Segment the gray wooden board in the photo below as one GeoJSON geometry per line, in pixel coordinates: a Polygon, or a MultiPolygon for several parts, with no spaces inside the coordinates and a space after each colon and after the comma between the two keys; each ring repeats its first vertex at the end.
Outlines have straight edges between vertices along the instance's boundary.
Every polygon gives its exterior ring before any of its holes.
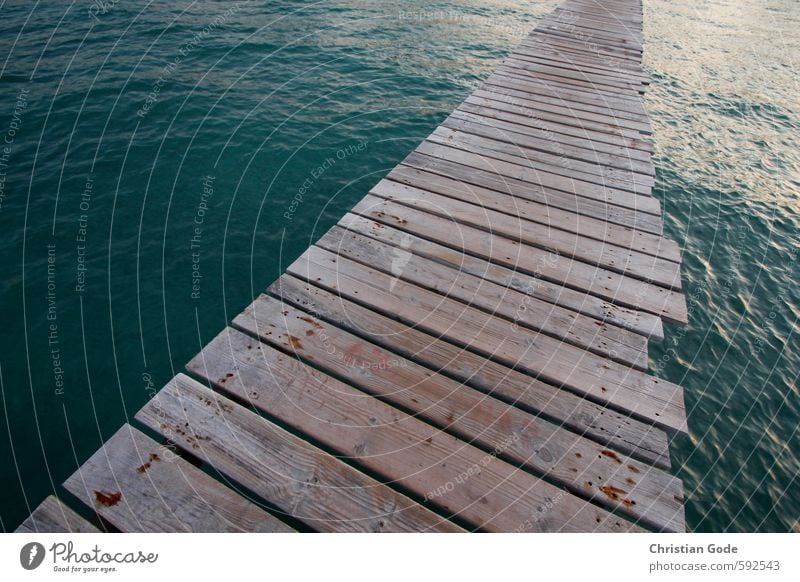
{"type": "Polygon", "coordinates": [[[314,319],[312,314],[265,295],[259,298],[234,320],[234,325],[258,337],[264,342],[288,352],[324,371],[408,411],[412,415],[489,452],[500,451],[500,456],[540,474],[546,475],[575,494],[624,513],[633,520],[655,528],[671,531],[684,531],[681,481],[666,473],[626,457],[571,432],[500,401],[397,355],[329,323],[314,319]]]}
{"type": "Polygon", "coordinates": [[[527,119],[529,125],[546,129],[550,131],[594,142],[607,144],[632,150],[637,150],[642,154],[652,154],[652,144],[644,140],[644,136],[637,131],[623,129],[608,123],[598,123],[551,113],[538,108],[510,103],[508,99],[501,100],[471,95],[465,99],[464,103],[478,107],[484,107],[516,115],[518,118],[527,119]]]}
{"type": "Polygon", "coordinates": [[[617,361],[644,370],[647,366],[647,342],[646,338],[615,326],[602,326],[597,320],[551,304],[514,290],[413,254],[402,248],[338,227],[334,227],[315,244],[323,248],[384,272],[389,275],[442,294],[511,321],[517,326],[526,327],[617,361]]]}
{"type": "Polygon", "coordinates": [[[621,87],[615,87],[604,85],[600,86],[592,81],[588,80],[571,79],[557,74],[547,73],[540,70],[536,71],[529,70],[505,59],[497,69],[522,79],[530,78],[543,79],[568,87],[589,89],[597,93],[611,96],[624,95],[628,95],[633,98],[639,95],[632,87],[626,90],[621,87]]]}
{"type": "Polygon", "coordinates": [[[190,370],[212,382],[218,389],[236,396],[366,468],[401,486],[467,522],[488,531],[517,531],[529,524],[531,531],[639,531],[637,526],[505,462],[330,376],[262,343],[255,345],[252,337],[230,328],[225,330],[188,364],[190,370]]]}
{"type": "Polygon", "coordinates": [[[442,176],[400,164],[387,175],[387,179],[428,191],[448,196],[502,212],[554,228],[581,235],[624,248],[629,249],[678,263],[681,262],[680,248],[674,241],[652,234],[612,224],[606,221],[561,210],[544,204],[510,196],[482,187],[468,184],[442,176]]]}
{"type": "Polygon", "coordinates": [[[612,46],[624,46],[628,48],[634,48],[641,53],[643,37],[640,31],[635,30],[629,26],[623,26],[612,20],[599,19],[594,18],[592,13],[581,11],[561,10],[553,11],[541,21],[537,29],[547,29],[556,28],[562,32],[572,33],[581,36],[587,34],[591,34],[608,40],[612,46]]]}
{"type": "Polygon", "coordinates": [[[493,135],[487,134],[485,125],[482,132],[478,132],[440,126],[431,134],[435,136],[450,132],[462,135],[465,144],[504,153],[499,159],[505,159],[518,163],[522,162],[506,157],[511,156],[524,160],[524,164],[579,181],[583,181],[649,196],[655,183],[653,176],[627,171],[582,160],[570,159],[558,152],[552,143],[549,151],[527,146],[523,140],[514,140],[520,133],[503,133],[495,131],[493,135]]]}
{"type": "Polygon", "coordinates": [[[592,88],[614,91],[618,90],[632,92],[639,80],[622,80],[598,73],[550,64],[534,62],[517,58],[516,54],[512,53],[503,60],[503,65],[537,75],[543,74],[555,76],[570,81],[585,82],[591,84],[592,88]]]}
{"type": "Polygon", "coordinates": [[[536,132],[512,122],[463,111],[455,110],[444,122],[458,120],[474,133],[508,141],[528,148],[550,153],[550,155],[575,160],[585,172],[594,167],[613,169],[622,172],[624,176],[635,174],[632,178],[647,177],[653,178],[654,168],[651,161],[641,161],[600,151],[594,148],[586,148],[568,143],[561,139],[554,139],[552,134],[536,132]],[[491,128],[491,133],[486,132],[491,128]]]}
{"type": "Polygon", "coordinates": [[[646,111],[640,95],[636,94],[625,94],[618,92],[599,91],[590,87],[561,83],[558,78],[550,77],[541,77],[525,74],[523,71],[502,65],[495,69],[489,79],[499,77],[508,81],[512,81],[524,88],[529,87],[538,91],[545,87],[550,90],[554,96],[559,95],[570,95],[577,100],[598,104],[602,104],[623,111],[642,116],[646,116],[646,111]]]}
{"type": "Polygon", "coordinates": [[[577,57],[564,52],[549,51],[541,47],[534,49],[518,46],[510,53],[516,60],[565,68],[597,75],[610,77],[612,79],[622,80],[628,83],[649,83],[649,77],[640,71],[632,69],[612,66],[601,60],[593,61],[584,57],[577,57]]]}
{"type": "Polygon", "coordinates": [[[431,333],[447,335],[453,341],[506,364],[525,370],[535,377],[625,412],[674,432],[687,432],[682,389],[678,386],[543,335],[520,328],[512,329],[509,324],[481,311],[401,281],[318,247],[310,247],[286,272],[342,294],[354,301],[365,303],[378,312],[393,315],[411,325],[417,325],[431,333]]]}
{"type": "MultiPolygon", "coordinates": [[[[611,170],[615,170],[623,178],[629,178],[630,181],[648,177],[653,181],[653,169],[652,162],[644,162],[601,152],[595,149],[588,149],[571,145],[567,143],[541,137],[521,126],[501,120],[456,110],[441,125],[468,131],[475,134],[511,142],[526,148],[540,151],[558,159],[558,165],[565,165],[564,159],[568,158],[575,167],[585,172],[605,175],[611,170]],[[457,122],[461,127],[453,126],[457,122]]],[[[648,184],[648,180],[642,183],[648,184]]]]}
{"type": "MultiPolygon", "coordinates": [[[[492,116],[527,128],[526,133],[536,130],[546,133],[548,139],[594,151],[602,152],[650,163],[652,155],[652,145],[644,140],[646,136],[642,134],[637,138],[604,135],[602,139],[597,139],[597,135],[583,130],[581,116],[575,116],[569,119],[556,115],[548,115],[546,119],[542,117],[536,106],[539,102],[536,93],[530,93],[523,103],[518,94],[530,92],[529,86],[513,78],[496,76],[504,81],[502,85],[492,81],[493,76],[482,86],[487,88],[484,93],[492,96],[474,97],[485,101],[478,103],[466,101],[456,110],[471,111],[470,107],[483,110],[483,116],[492,116]],[[552,124],[550,120],[557,118],[570,123],[552,124]],[[503,105],[518,103],[516,109],[503,105]],[[511,89],[516,93],[510,94],[511,89]]],[[[571,97],[566,97],[568,105],[574,101],[571,97]]],[[[558,95],[543,89],[554,98],[558,95]]]]}
{"type": "Polygon", "coordinates": [[[125,425],[65,482],[65,487],[105,519],[124,532],[292,532],[292,528],[212,478],[129,425],[125,425]]]}
{"type": "Polygon", "coordinates": [[[389,180],[383,180],[371,189],[370,194],[453,221],[491,232],[497,235],[553,252],[630,277],[654,283],[663,287],[679,290],[681,285],[680,264],[630,249],[608,244],[598,244],[597,240],[530,222],[518,216],[502,213],[486,207],[440,195],[389,180]]]}
{"type": "MultiPolygon", "coordinates": [[[[319,532],[447,532],[462,531],[460,527],[428,510],[419,504],[249,410],[180,373],[168,383],[136,416],[138,420],[197,457],[233,481],[245,486],[289,516],[301,521],[319,532]]],[[[255,340],[236,344],[244,353],[255,353],[255,340]]],[[[195,367],[207,372],[204,359],[195,360],[195,367]]],[[[257,391],[242,396],[256,401],[260,396],[257,391]]],[[[229,379],[222,373],[216,381],[224,385],[229,379]]]]}
{"type": "Polygon", "coordinates": [[[576,80],[569,79],[556,75],[539,72],[533,72],[518,68],[509,64],[504,61],[497,68],[495,72],[525,81],[532,80],[538,81],[542,80],[565,88],[588,91],[610,98],[626,98],[632,101],[636,99],[641,98],[641,94],[633,89],[627,90],[617,87],[600,87],[590,82],[583,82],[576,80]]]}
{"type": "Polygon", "coordinates": [[[536,101],[544,97],[555,99],[562,103],[573,104],[576,108],[582,105],[613,113],[614,117],[624,117],[646,123],[649,122],[647,114],[641,101],[621,103],[610,97],[586,91],[574,90],[554,85],[543,80],[529,79],[524,80],[506,75],[495,71],[484,81],[484,85],[506,88],[530,94],[530,99],[536,101]]]}
{"type": "Polygon", "coordinates": [[[597,124],[551,114],[530,108],[512,104],[505,101],[475,96],[468,96],[464,103],[475,107],[496,110],[508,114],[513,114],[517,118],[525,121],[524,125],[532,126],[584,140],[611,145],[626,149],[625,154],[629,155],[627,150],[638,150],[644,153],[652,153],[652,145],[642,139],[639,133],[634,137],[625,134],[619,129],[609,125],[597,124]]]}
{"type": "MultiPolygon", "coordinates": [[[[359,233],[394,245],[402,249],[476,276],[553,304],[561,306],[636,333],[656,341],[663,341],[663,326],[660,318],[651,314],[614,306],[596,297],[536,278],[484,260],[455,249],[424,239],[382,223],[352,214],[347,214],[340,221],[350,232],[359,233]]],[[[407,255],[398,251],[398,261],[407,255]]]]}
{"type": "Polygon", "coordinates": [[[409,326],[292,276],[284,275],[269,288],[269,292],[286,302],[307,310],[315,316],[347,329],[403,356],[411,359],[530,412],[537,414],[588,438],[654,466],[668,469],[670,465],[667,436],[662,430],[624,414],[602,406],[534,378],[513,368],[496,362],[449,342],[445,338],[427,334],[417,327],[409,326]]]}
{"type": "Polygon", "coordinates": [[[401,165],[415,168],[459,181],[467,185],[482,187],[523,200],[535,202],[582,216],[592,217],[613,224],[656,235],[661,235],[663,231],[663,222],[659,216],[609,204],[603,201],[596,201],[538,187],[534,184],[498,174],[492,170],[480,170],[460,163],[437,157],[425,155],[418,152],[412,152],[402,161],[401,165]]]}
{"type": "Polygon", "coordinates": [[[594,295],[615,304],[648,312],[679,323],[686,323],[686,299],[681,293],[641,280],[635,279],[546,250],[520,243],[509,238],[406,206],[367,196],[354,208],[352,212],[449,246],[456,245],[469,253],[517,270],[594,295]]]}
{"type": "Polygon", "coordinates": [[[561,34],[553,30],[541,30],[537,28],[520,41],[534,45],[538,42],[544,42],[555,45],[568,47],[574,50],[596,55],[612,57],[634,66],[641,63],[641,50],[598,42],[583,35],[579,36],[575,35],[561,34]]]}
{"type": "Polygon", "coordinates": [[[548,46],[541,42],[534,48],[524,45],[519,45],[515,47],[511,54],[520,59],[533,59],[543,62],[575,67],[579,70],[585,69],[592,72],[625,78],[635,82],[649,83],[650,77],[639,68],[624,61],[611,62],[607,57],[594,57],[589,54],[572,52],[548,46]]]}
{"type": "MultiPolygon", "coordinates": [[[[607,19],[597,14],[567,10],[557,8],[542,21],[550,24],[568,20],[568,27],[576,27],[576,32],[582,32],[582,30],[599,30],[614,34],[624,38],[632,40],[641,44],[643,37],[640,26],[637,30],[629,24],[624,24],[614,19],[607,19]]],[[[591,52],[586,54],[590,56],[591,52]]]]}
{"type": "Polygon", "coordinates": [[[560,192],[585,199],[598,201],[656,216],[660,215],[660,203],[655,197],[642,196],[596,185],[583,183],[523,165],[488,156],[481,153],[476,153],[429,141],[424,141],[416,148],[415,152],[462,164],[478,170],[488,171],[504,177],[520,180],[546,190],[560,192]]]}
{"type": "Polygon", "coordinates": [[[574,118],[576,124],[580,125],[588,121],[605,124],[623,129],[630,135],[641,138],[644,133],[648,133],[649,126],[617,116],[611,112],[600,113],[573,108],[570,103],[555,103],[538,100],[528,94],[518,91],[514,95],[508,90],[504,91],[492,90],[488,88],[479,88],[473,93],[475,96],[498,100],[510,100],[511,98],[522,106],[535,111],[546,111],[550,113],[574,118]]]}
{"type": "Polygon", "coordinates": [[[627,144],[613,143],[597,140],[590,136],[582,135],[578,128],[571,128],[569,133],[554,131],[551,125],[536,117],[527,114],[523,111],[510,111],[491,106],[503,102],[495,101],[481,105],[464,101],[455,111],[481,116],[485,118],[497,120],[516,125],[519,133],[525,133],[549,140],[554,143],[560,143],[602,153],[619,156],[622,160],[629,159],[636,160],[647,163],[652,159],[649,151],[629,148],[627,144]]]}
{"type": "MultiPolygon", "coordinates": [[[[639,47],[620,47],[619,43],[592,33],[586,33],[580,41],[580,43],[587,47],[597,47],[601,50],[607,53],[630,58],[631,60],[640,58],[641,52],[639,47]]],[[[552,36],[563,40],[574,41],[576,37],[562,30],[552,28],[537,28],[534,34],[552,36]]]]}
{"type": "Polygon", "coordinates": [[[19,533],[26,533],[30,534],[41,533],[100,533],[99,529],[83,518],[52,495],[46,498],[14,532],[19,533]]]}
{"type": "MultiPolygon", "coordinates": [[[[541,48],[548,50],[555,50],[582,58],[587,54],[585,43],[577,43],[563,37],[558,37],[547,34],[533,33],[527,37],[522,39],[515,49],[535,51],[541,48]]],[[[601,49],[590,53],[596,58],[611,67],[623,67],[635,71],[641,71],[641,63],[639,59],[631,59],[623,54],[601,49]]]]}
{"type": "Polygon", "coordinates": [[[604,43],[604,45],[613,47],[622,46],[640,53],[643,47],[640,40],[627,33],[621,33],[615,30],[610,30],[606,27],[601,28],[597,28],[584,21],[574,21],[565,26],[558,23],[549,22],[546,18],[537,28],[537,30],[545,33],[566,34],[568,36],[580,35],[585,36],[592,42],[604,43]]]}
{"type": "Polygon", "coordinates": [[[651,196],[652,186],[649,178],[631,174],[629,180],[621,171],[608,168],[599,169],[595,172],[587,172],[585,167],[580,168],[578,163],[553,155],[543,154],[536,150],[526,148],[520,144],[499,140],[494,136],[477,135],[471,132],[440,126],[426,140],[481,155],[488,157],[536,169],[543,184],[547,180],[571,185],[572,190],[606,192],[624,192],[647,196],[651,196]]]}

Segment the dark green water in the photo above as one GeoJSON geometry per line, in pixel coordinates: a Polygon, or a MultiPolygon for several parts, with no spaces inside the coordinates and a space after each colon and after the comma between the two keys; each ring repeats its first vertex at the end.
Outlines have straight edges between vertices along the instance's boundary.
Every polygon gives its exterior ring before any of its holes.
{"type": "MultiPolygon", "coordinates": [[[[3,2],[0,7],[0,138],[0,225],[4,238],[0,291],[2,410],[0,417],[0,529],[11,530],[59,484],[258,293],[438,124],[554,2],[213,2],[206,0],[188,3],[3,2]]],[[[685,280],[692,314],[689,328],[668,330],[667,343],[652,349],[652,369],[685,386],[692,436],[674,446],[674,461],[686,485],[689,525],[699,531],[799,530],[797,349],[793,336],[800,310],[800,294],[796,288],[800,183],[797,146],[800,111],[797,101],[798,7],[788,0],[754,3],[726,0],[697,9],[694,2],[646,1],[647,63],[655,76],[648,100],[656,132],[659,196],[664,201],[669,235],[685,246],[685,280]]]]}

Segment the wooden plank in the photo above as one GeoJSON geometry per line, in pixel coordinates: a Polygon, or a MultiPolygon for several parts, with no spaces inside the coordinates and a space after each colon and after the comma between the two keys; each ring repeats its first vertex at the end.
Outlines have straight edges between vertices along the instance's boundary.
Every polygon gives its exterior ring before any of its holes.
{"type": "Polygon", "coordinates": [[[494,72],[516,78],[523,81],[534,80],[538,81],[543,80],[555,85],[569,89],[589,91],[608,98],[629,98],[631,101],[642,96],[634,90],[624,91],[620,88],[604,87],[602,88],[595,86],[588,82],[582,83],[578,81],[574,81],[554,75],[530,72],[502,63],[494,72]]]}
{"type": "Polygon", "coordinates": [[[582,183],[519,164],[510,162],[478,153],[471,152],[446,145],[437,144],[429,141],[424,141],[416,148],[415,152],[462,164],[478,170],[489,171],[504,177],[520,180],[547,190],[556,191],[586,199],[603,202],[647,214],[660,215],[660,202],[651,196],[642,196],[592,184],[582,183]]]}
{"type": "Polygon", "coordinates": [[[587,84],[582,85],[573,83],[564,83],[565,80],[555,76],[528,74],[524,71],[500,64],[491,74],[511,78],[523,84],[546,85],[556,90],[567,92],[576,95],[582,95],[586,98],[591,97],[596,100],[601,100],[627,111],[643,114],[646,114],[640,94],[634,91],[606,90],[599,89],[587,84]]]}
{"type": "Polygon", "coordinates": [[[68,533],[101,533],[99,529],[72,510],[55,497],[51,495],[46,498],[14,532],[30,534],[45,533],[55,534],[68,533]]]}
{"type": "Polygon", "coordinates": [[[537,31],[544,33],[549,33],[573,37],[577,36],[585,38],[589,42],[601,43],[605,46],[609,46],[617,48],[622,46],[626,49],[632,52],[641,53],[643,47],[641,41],[637,38],[633,37],[629,32],[624,33],[614,30],[610,30],[606,27],[598,28],[589,24],[588,22],[579,20],[571,22],[565,26],[560,23],[550,22],[546,19],[537,26],[537,31]]]}
{"type": "Polygon", "coordinates": [[[644,370],[647,366],[647,341],[644,337],[614,326],[601,326],[598,321],[475,276],[451,268],[410,253],[405,249],[338,227],[334,227],[315,244],[332,252],[383,271],[387,274],[462,302],[508,320],[515,325],[541,332],[556,339],[588,350],[621,363],[644,370]]]}
{"type": "Polygon", "coordinates": [[[652,234],[612,224],[602,220],[558,209],[544,204],[514,197],[478,186],[465,184],[459,181],[400,164],[387,175],[387,179],[423,190],[440,194],[489,208],[547,226],[591,238],[627,249],[634,249],[639,252],[678,263],[681,262],[680,248],[674,241],[652,234]]]}
{"type": "Polygon", "coordinates": [[[292,532],[292,528],[226,487],[129,425],[125,425],[65,482],[65,487],[105,519],[124,532],[292,532]]]}
{"type": "MultiPolygon", "coordinates": [[[[462,529],[410,499],[296,436],[184,375],[178,374],[135,416],[138,420],[193,454],[233,481],[245,486],[289,516],[323,532],[456,532],[462,529]]],[[[256,341],[251,340],[244,344],[236,344],[245,352],[254,353],[256,341]]],[[[258,399],[259,393],[246,394],[247,399],[258,399]]],[[[203,369],[206,363],[200,358],[195,364],[203,369]]],[[[217,381],[224,384],[228,381],[223,373],[217,381]]]]}
{"type": "MultiPolygon", "coordinates": [[[[384,224],[353,214],[348,214],[339,222],[351,231],[393,244],[408,252],[413,253],[518,291],[532,297],[579,312],[604,322],[629,330],[656,341],[663,341],[663,326],[659,317],[639,311],[631,310],[612,305],[598,298],[503,267],[454,249],[426,240],[384,224]]],[[[400,252],[398,258],[407,256],[400,252]]]]}
{"type": "MultiPolygon", "coordinates": [[[[652,146],[640,137],[633,137],[626,135],[620,130],[612,126],[579,121],[561,116],[551,115],[544,112],[484,97],[468,96],[464,103],[475,107],[492,109],[514,115],[525,122],[520,124],[532,126],[573,137],[599,143],[603,143],[631,150],[638,150],[644,153],[652,153],[652,146]]],[[[459,109],[466,109],[462,104],[459,109]]]]}
{"type": "Polygon", "coordinates": [[[491,158],[509,162],[538,170],[542,183],[550,176],[557,176],[559,181],[570,185],[572,189],[582,191],[593,189],[599,192],[612,191],[621,191],[650,197],[652,189],[650,178],[633,174],[626,176],[621,171],[609,168],[594,167],[592,172],[585,171],[589,167],[578,167],[580,163],[553,155],[543,154],[537,150],[529,149],[518,143],[510,143],[506,140],[499,140],[494,136],[483,136],[447,127],[440,126],[428,137],[427,141],[479,154],[491,158]]]}
{"type": "MultiPolygon", "coordinates": [[[[541,138],[545,138],[555,143],[561,143],[575,147],[592,150],[607,154],[625,157],[644,162],[649,162],[651,158],[650,152],[631,148],[624,144],[606,142],[595,140],[590,136],[582,135],[580,129],[575,127],[561,126],[568,128],[568,133],[553,131],[553,126],[528,114],[523,110],[512,112],[495,107],[477,105],[465,101],[455,111],[484,117],[516,125],[519,133],[529,133],[541,138]]],[[[491,104],[502,103],[495,101],[491,104]]]]}
{"type": "Polygon", "coordinates": [[[506,176],[501,176],[491,170],[482,170],[443,158],[425,155],[415,151],[405,158],[401,165],[411,167],[460,181],[465,184],[482,187],[520,199],[539,203],[579,215],[596,218],[617,225],[657,235],[663,233],[663,224],[659,216],[609,204],[603,201],[597,201],[539,187],[534,184],[506,176]]]}
{"type": "MultiPolygon", "coordinates": [[[[596,240],[529,222],[516,216],[502,213],[484,207],[443,196],[388,180],[382,180],[369,193],[393,202],[385,212],[394,214],[396,207],[394,203],[430,213],[452,221],[478,228],[529,245],[609,270],[616,273],[672,289],[681,290],[680,264],[614,245],[598,244],[596,240]]],[[[365,204],[374,204],[374,200],[370,198],[365,204]]]]}
{"type": "Polygon", "coordinates": [[[212,341],[188,366],[191,371],[208,379],[219,389],[236,396],[361,465],[479,528],[489,531],[517,531],[529,520],[532,531],[638,531],[638,527],[527,473],[501,460],[396,409],[281,352],[261,343],[248,350],[254,341],[252,337],[229,328],[212,341]],[[542,513],[540,507],[549,507],[549,511],[542,513]]]}
{"type": "MultiPolygon", "coordinates": [[[[581,34],[584,30],[595,31],[604,31],[621,38],[625,38],[637,43],[641,46],[643,38],[641,26],[633,26],[628,23],[622,23],[613,18],[607,18],[596,13],[589,13],[582,10],[578,11],[566,10],[562,8],[557,8],[542,21],[556,26],[560,22],[567,22],[566,27],[575,27],[575,32],[581,34]]],[[[592,55],[588,51],[586,55],[592,55]]]]}
{"type": "MultiPolygon", "coordinates": [[[[634,137],[586,131],[585,124],[590,122],[582,115],[572,115],[568,116],[558,113],[558,108],[541,101],[540,93],[544,93],[554,99],[559,99],[561,107],[571,108],[573,103],[582,104],[570,94],[564,95],[546,88],[539,89],[539,80],[530,83],[515,76],[503,76],[498,73],[486,80],[483,86],[493,88],[482,95],[476,95],[474,99],[485,99],[484,103],[472,103],[472,105],[491,109],[493,114],[500,118],[499,112],[505,120],[525,126],[546,130],[552,135],[551,139],[573,144],[588,149],[593,149],[620,156],[626,156],[645,162],[649,162],[654,148],[637,129],[625,129],[625,133],[634,137]],[[526,94],[524,101],[509,95],[508,90],[526,94]],[[502,107],[503,103],[517,107],[516,108],[502,107]]],[[[610,127],[625,127],[619,120],[615,103],[614,115],[608,115],[604,124],[610,127]]],[[[599,109],[612,106],[606,101],[601,102],[594,100],[584,104],[599,109]]],[[[592,122],[595,128],[602,127],[600,123],[592,122]]]]}
{"type": "Polygon", "coordinates": [[[588,122],[597,123],[619,128],[627,134],[643,139],[643,134],[647,132],[648,128],[645,124],[641,124],[606,112],[602,113],[577,109],[571,106],[571,103],[554,103],[535,99],[531,99],[531,95],[517,91],[517,95],[512,95],[507,91],[501,92],[487,88],[479,88],[472,93],[477,97],[498,100],[505,100],[534,111],[573,118],[574,124],[581,127],[588,122]]]}
{"type": "Polygon", "coordinates": [[[530,94],[530,100],[539,101],[543,97],[550,97],[564,103],[577,104],[574,106],[584,105],[604,110],[613,111],[613,115],[617,117],[625,117],[643,122],[648,119],[647,114],[641,101],[628,103],[620,102],[610,97],[586,91],[575,90],[555,85],[544,80],[530,79],[523,80],[494,71],[484,82],[484,85],[488,85],[507,88],[530,94]]]}
{"type": "MultiPolygon", "coordinates": [[[[641,52],[639,47],[621,48],[617,43],[610,40],[599,35],[587,32],[582,37],[578,42],[582,44],[588,49],[592,50],[597,46],[607,53],[628,57],[630,60],[641,59],[641,52]]],[[[571,41],[576,41],[576,36],[554,28],[536,28],[535,35],[547,35],[571,41]]]]}
{"type": "Polygon", "coordinates": [[[543,79],[568,87],[575,88],[581,88],[610,96],[623,95],[629,96],[633,98],[640,94],[631,86],[626,89],[617,86],[599,85],[591,81],[583,81],[576,79],[572,79],[556,74],[528,70],[524,67],[512,61],[504,60],[497,70],[506,72],[522,79],[530,78],[543,79]]]}
{"type": "Polygon", "coordinates": [[[442,372],[481,391],[540,416],[604,445],[652,465],[668,469],[670,465],[667,437],[663,431],[629,416],[604,407],[536,379],[519,371],[452,344],[439,337],[430,335],[415,327],[406,325],[318,287],[291,276],[284,275],[267,290],[285,302],[309,311],[316,317],[347,329],[403,356],[422,363],[435,371],[442,372]]]}
{"type": "Polygon", "coordinates": [[[548,153],[561,159],[568,158],[575,161],[583,171],[590,172],[590,168],[597,168],[593,173],[603,175],[611,169],[622,172],[622,177],[635,174],[635,178],[654,176],[654,167],[650,161],[646,162],[617,156],[594,149],[589,149],[573,145],[562,140],[540,137],[537,133],[517,124],[498,119],[456,110],[443,122],[443,126],[459,122],[463,127],[453,129],[461,129],[496,139],[504,139],[528,148],[548,153]]]}
{"type": "MultiPolygon", "coordinates": [[[[511,82],[504,82],[500,76],[494,81],[487,80],[480,86],[480,90],[500,96],[511,97],[522,100],[532,105],[539,104],[551,108],[554,112],[560,109],[571,112],[573,116],[580,118],[596,115],[608,118],[614,123],[634,129],[641,127],[646,128],[642,130],[643,136],[651,133],[648,123],[640,121],[635,114],[621,115],[619,111],[608,107],[590,103],[584,103],[568,97],[562,97],[538,93],[528,87],[527,91],[520,89],[521,85],[511,82]]],[[[652,162],[645,161],[635,170],[647,175],[653,175],[652,162]]],[[[628,164],[630,160],[617,160],[617,164],[628,164]]],[[[621,169],[631,169],[631,165],[622,165],[621,169]]]]}
{"type": "Polygon", "coordinates": [[[594,38],[589,34],[580,33],[571,35],[559,30],[545,30],[537,28],[526,37],[522,41],[532,43],[544,39],[548,42],[564,44],[586,53],[591,53],[612,56],[625,61],[633,65],[641,63],[642,55],[641,49],[622,46],[618,44],[608,43],[598,38],[594,38]]]}
{"type": "Polygon", "coordinates": [[[510,53],[516,60],[538,64],[561,67],[624,81],[630,84],[641,83],[649,83],[649,77],[640,70],[613,66],[602,60],[592,60],[586,56],[581,57],[564,52],[551,51],[541,47],[534,49],[518,46],[510,53]]]}
{"type": "Polygon", "coordinates": [[[591,55],[596,58],[604,60],[610,64],[628,67],[633,70],[641,70],[641,55],[635,55],[625,51],[617,51],[612,48],[599,45],[594,45],[590,42],[576,38],[572,38],[534,31],[520,41],[518,46],[535,50],[540,47],[555,48],[578,55],[591,55]]]}
{"type": "Polygon", "coordinates": [[[635,92],[638,81],[622,80],[616,79],[603,74],[595,73],[583,70],[577,70],[571,67],[566,67],[534,62],[516,58],[513,52],[503,60],[504,66],[519,70],[527,74],[554,76],[569,82],[576,82],[580,84],[587,83],[596,89],[614,91],[635,92]]]}
{"type": "Polygon", "coordinates": [[[664,472],[626,457],[448,378],[398,356],[330,324],[313,318],[311,314],[263,294],[233,321],[235,325],[271,345],[294,354],[318,368],[410,412],[417,417],[487,451],[503,451],[500,456],[539,474],[546,475],[575,494],[616,510],[639,522],[665,531],[684,531],[681,482],[664,472]]]}
{"type": "Polygon", "coordinates": [[[587,53],[591,54],[593,58],[611,68],[617,67],[623,70],[629,70],[642,73],[641,60],[628,58],[623,54],[611,52],[597,46],[598,50],[586,50],[587,43],[546,34],[538,34],[534,33],[523,39],[515,49],[533,52],[540,50],[556,51],[580,59],[586,58],[587,53]]]}
{"type": "Polygon", "coordinates": [[[353,301],[360,302],[381,313],[394,316],[410,325],[418,325],[427,332],[445,336],[452,342],[469,348],[490,358],[525,371],[537,378],[617,409],[673,432],[687,432],[682,389],[678,386],[540,334],[531,334],[520,328],[512,330],[508,324],[476,309],[408,284],[317,247],[311,247],[287,269],[288,273],[340,294],[353,301]]]}
{"type": "Polygon", "coordinates": [[[611,59],[607,57],[590,53],[567,50],[563,48],[542,43],[536,43],[535,49],[525,44],[519,44],[513,49],[512,54],[519,58],[524,57],[533,57],[549,61],[553,63],[564,63],[568,65],[576,65],[580,67],[587,67],[597,72],[624,75],[631,79],[644,83],[649,83],[650,79],[649,75],[643,71],[641,67],[619,59],[611,59]]]}
{"type": "Polygon", "coordinates": [[[684,296],[678,292],[563,256],[553,252],[522,244],[509,238],[462,224],[457,225],[451,220],[387,201],[366,197],[353,209],[354,213],[449,246],[461,244],[463,250],[488,260],[552,282],[562,284],[596,296],[617,305],[644,311],[675,321],[684,322],[687,316],[684,296]],[[451,233],[455,228],[460,240],[453,240],[451,233]]]}

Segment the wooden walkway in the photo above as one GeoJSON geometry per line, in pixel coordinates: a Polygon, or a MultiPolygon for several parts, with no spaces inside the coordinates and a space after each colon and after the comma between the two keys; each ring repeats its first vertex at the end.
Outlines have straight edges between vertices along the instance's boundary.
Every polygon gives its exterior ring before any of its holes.
{"type": "MultiPolygon", "coordinates": [[[[540,23],[477,89],[418,147],[207,346],[134,417],[138,428],[127,424],[65,483],[66,489],[96,514],[95,524],[123,531],[684,531],[683,486],[670,472],[669,436],[687,430],[682,388],[647,374],[649,341],[663,339],[662,322],[687,323],[687,308],[681,289],[679,246],[662,236],[661,206],[650,194],[654,183],[650,124],[641,98],[649,79],[640,67],[643,43],[641,0],[568,0],[540,23]]],[[[25,531],[82,531],[95,527],[51,497],[20,528],[25,531]]]]}

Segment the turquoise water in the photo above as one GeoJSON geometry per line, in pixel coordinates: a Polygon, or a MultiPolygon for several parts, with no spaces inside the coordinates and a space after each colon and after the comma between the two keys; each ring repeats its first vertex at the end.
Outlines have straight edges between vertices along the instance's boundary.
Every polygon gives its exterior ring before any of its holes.
{"type": "MultiPolygon", "coordinates": [[[[11,530],[81,463],[260,291],[439,123],[556,2],[214,2],[205,0],[164,5],[118,2],[4,2],[0,8],[0,140],[0,206],[0,226],[4,235],[0,288],[2,404],[0,450],[0,529],[11,530]]],[[[799,530],[797,355],[793,334],[800,309],[800,293],[796,290],[799,176],[797,142],[800,113],[797,101],[798,7],[791,1],[698,3],[646,0],[647,64],[655,76],[647,100],[655,126],[659,197],[664,201],[669,235],[686,247],[684,276],[692,315],[689,328],[669,328],[666,343],[652,348],[652,369],[685,386],[692,435],[674,445],[674,462],[687,487],[689,526],[701,531],[799,530]]]]}

